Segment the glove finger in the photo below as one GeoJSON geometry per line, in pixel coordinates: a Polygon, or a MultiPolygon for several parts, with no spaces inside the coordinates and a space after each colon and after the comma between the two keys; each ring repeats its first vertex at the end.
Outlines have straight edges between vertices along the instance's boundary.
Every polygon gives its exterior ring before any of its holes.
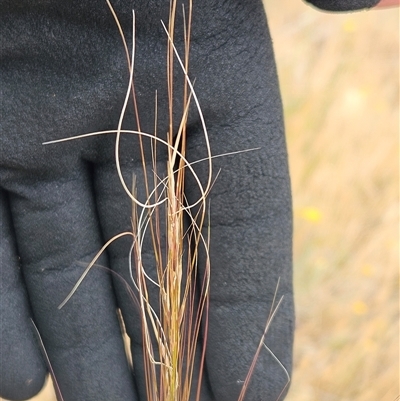
{"type": "MultiPolygon", "coordinates": [[[[215,399],[222,401],[237,400],[263,334],[268,315],[283,294],[284,299],[279,307],[268,332],[265,343],[276,355],[285,368],[290,372],[293,331],[293,306],[291,282],[291,244],[290,191],[284,177],[274,177],[274,164],[281,161],[264,150],[259,150],[256,157],[249,153],[215,161],[214,168],[221,171],[211,191],[210,242],[211,279],[207,351],[207,374],[215,399]],[[280,280],[275,303],[273,298],[280,280]]],[[[276,400],[287,383],[287,375],[279,362],[263,347],[250,383],[248,394],[249,399],[257,399],[268,394],[267,400],[276,400]]],[[[232,130],[227,132],[220,128],[215,131],[220,136],[231,136],[232,130]]],[[[192,203],[198,198],[191,190],[188,184],[188,197],[192,203]]],[[[223,153],[223,145],[213,144],[214,151],[223,153]]],[[[249,140],[244,149],[260,146],[249,140]]],[[[198,165],[200,177],[207,173],[198,165]]],[[[203,255],[200,259],[200,266],[205,264],[203,255]]],[[[213,137],[213,128],[209,127],[209,133],[213,137]]]]}
{"type": "MultiPolygon", "coordinates": [[[[102,246],[91,190],[90,175],[84,169],[76,171],[72,170],[64,176],[41,182],[32,174],[24,179],[10,180],[10,203],[19,251],[23,267],[23,272],[35,321],[40,331],[64,400],[136,400],[130,371],[127,363],[116,312],[116,305],[109,273],[103,269],[93,269],[88,275],[71,299],[61,310],[57,308],[72,288],[93,256],[102,246]]],[[[106,264],[104,258],[100,263],[106,264]]]]}
{"type": "MultiPolygon", "coordinates": [[[[277,400],[289,380],[286,372],[290,372],[294,323],[291,262],[292,232],[290,187],[279,91],[271,48],[265,48],[268,41],[264,17],[261,10],[252,16],[254,37],[242,46],[236,35],[235,24],[215,40],[227,39],[223,51],[210,53],[194,48],[191,54],[191,60],[202,60],[206,57],[211,67],[206,68],[200,63],[192,62],[192,74],[196,76],[196,90],[205,113],[212,153],[216,155],[258,148],[254,151],[214,159],[214,172],[220,171],[209,197],[211,203],[210,234],[211,279],[207,355],[207,374],[213,395],[219,401],[237,400],[263,334],[267,318],[273,305],[275,291],[280,280],[275,305],[282,295],[284,296],[265,338],[265,344],[273,352],[277,359],[263,346],[249,385],[246,399],[277,400]]],[[[204,141],[201,134],[192,133],[188,140],[188,156],[192,161],[206,157],[204,141]]],[[[192,203],[200,196],[190,178],[187,187],[187,197],[192,203]]],[[[208,176],[207,163],[193,165],[203,181],[208,176]]]]}
{"type": "MultiPolygon", "coordinates": [[[[138,294],[132,279],[136,280],[135,263],[132,267],[132,278],[129,270],[129,255],[133,240],[132,236],[127,236],[119,239],[110,245],[108,251],[111,269],[117,274],[113,276],[119,306],[122,312],[127,333],[131,340],[131,347],[135,378],[141,400],[146,400],[145,378],[143,369],[142,330],[141,315],[138,300],[138,294]],[[134,298],[130,297],[127,291],[127,285],[131,288],[134,298]]],[[[116,171],[115,162],[111,161],[109,163],[97,166],[94,175],[96,197],[102,230],[107,240],[122,232],[132,232],[132,202],[122,187],[116,171]]],[[[136,178],[138,198],[145,203],[145,189],[143,185],[143,169],[141,163],[123,167],[124,174],[127,184],[131,187],[133,174],[136,178]]],[[[147,235],[143,244],[142,261],[147,273],[155,280],[155,260],[152,254],[148,236],[147,235]]],[[[150,297],[153,301],[153,307],[158,304],[158,289],[151,283],[149,287],[150,297]]]]}
{"type": "Polygon", "coordinates": [[[10,212],[6,195],[4,191],[0,191],[0,262],[1,266],[0,289],[0,314],[1,318],[0,331],[0,379],[0,395],[8,399],[29,399],[39,392],[43,385],[46,374],[46,368],[38,347],[38,343],[34,336],[33,327],[30,317],[30,309],[23,281],[21,276],[12,224],[10,220],[10,212]]]}
{"type": "MultiPolygon", "coordinates": [[[[112,269],[119,274],[113,276],[119,305],[122,311],[127,331],[130,338],[135,378],[141,400],[147,399],[146,390],[146,375],[143,362],[143,331],[140,308],[137,302],[127,295],[126,286],[128,284],[138,300],[136,266],[132,263],[132,275],[130,277],[129,254],[133,241],[131,237],[118,240],[109,247],[110,262],[112,269]]],[[[132,231],[132,201],[123,189],[119,180],[114,162],[96,166],[95,177],[96,198],[101,222],[105,238],[110,238],[124,231],[132,231]]],[[[144,227],[140,230],[143,234],[141,261],[147,275],[157,282],[156,263],[150,227],[144,227]]],[[[147,200],[147,194],[142,164],[140,163],[125,163],[122,168],[126,183],[132,183],[132,174],[135,178],[136,197],[143,203],[147,200]]],[[[157,208],[158,217],[157,236],[159,241],[164,267],[166,262],[166,228],[165,203],[157,208]]],[[[165,156],[160,155],[153,171],[153,166],[146,169],[149,194],[154,188],[154,180],[159,182],[165,175],[166,165],[165,156]],[[157,173],[154,178],[154,169],[157,173]]],[[[159,288],[147,279],[147,289],[152,308],[159,318],[159,288]]],[[[197,381],[199,369],[200,353],[199,347],[193,378],[193,390],[197,389],[197,381]]],[[[158,360],[158,345],[154,337],[152,328],[149,323],[155,359],[158,360]]],[[[201,400],[205,401],[212,400],[204,387],[201,400]]],[[[162,197],[166,196],[160,193],[165,189],[161,184],[157,192],[162,197]]],[[[155,203],[157,198],[153,197],[150,202],[155,203]]],[[[152,222],[156,221],[155,215],[152,222]]],[[[140,214],[140,206],[137,210],[140,214]]]]}

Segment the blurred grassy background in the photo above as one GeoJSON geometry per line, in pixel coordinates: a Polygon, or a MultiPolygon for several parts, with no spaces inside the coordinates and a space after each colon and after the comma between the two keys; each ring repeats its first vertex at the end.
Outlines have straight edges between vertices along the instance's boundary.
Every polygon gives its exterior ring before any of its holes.
{"type": "Polygon", "coordinates": [[[294,261],[297,325],[293,382],[287,401],[394,401],[399,394],[399,305],[398,234],[399,87],[399,9],[390,9],[339,15],[320,12],[296,0],[265,0],[273,36],[285,111],[294,207],[294,261]]]}
{"type": "MultiPolygon", "coordinates": [[[[398,201],[399,113],[399,10],[395,9],[337,15],[319,12],[297,0],[265,0],[275,48],[284,103],[295,212],[294,260],[297,313],[294,372],[291,389],[286,401],[394,401],[399,394],[399,338],[398,201]]],[[[35,401],[53,401],[52,388],[48,385],[35,401]]]]}

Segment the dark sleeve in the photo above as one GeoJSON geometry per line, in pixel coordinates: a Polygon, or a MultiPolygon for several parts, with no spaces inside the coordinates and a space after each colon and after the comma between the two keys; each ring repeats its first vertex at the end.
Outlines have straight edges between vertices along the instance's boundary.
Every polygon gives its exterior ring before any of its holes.
{"type": "Polygon", "coordinates": [[[311,4],[321,9],[329,11],[353,11],[372,7],[379,3],[379,0],[305,0],[306,2],[311,4]]]}

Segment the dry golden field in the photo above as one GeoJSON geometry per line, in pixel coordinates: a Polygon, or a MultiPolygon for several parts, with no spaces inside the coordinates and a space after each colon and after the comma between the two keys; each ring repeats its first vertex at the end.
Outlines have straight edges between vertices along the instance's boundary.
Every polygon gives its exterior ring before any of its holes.
{"type": "MultiPolygon", "coordinates": [[[[294,249],[295,289],[297,311],[297,328],[293,379],[287,401],[394,401],[399,394],[399,240],[398,221],[399,199],[399,10],[394,9],[338,15],[319,12],[297,0],[265,0],[273,36],[284,103],[293,192],[295,234],[294,249]]],[[[51,389],[49,385],[34,401],[54,401],[51,389]]]]}
{"type": "Polygon", "coordinates": [[[266,0],[279,71],[285,111],[294,205],[294,264],[297,325],[293,382],[287,401],[394,401],[399,394],[399,276],[398,233],[399,90],[399,9],[392,9],[339,15],[319,12],[296,0],[266,0]]]}

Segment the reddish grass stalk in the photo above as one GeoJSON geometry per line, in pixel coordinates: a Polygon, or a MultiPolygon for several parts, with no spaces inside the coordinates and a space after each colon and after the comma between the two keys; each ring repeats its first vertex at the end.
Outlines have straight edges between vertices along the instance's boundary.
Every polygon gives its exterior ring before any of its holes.
{"type": "MultiPolygon", "coordinates": [[[[106,0],[118,27],[125,49],[130,77],[125,100],[116,130],[92,133],[53,142],[111,133],[116,134],[115,157],[118,174],[123,188],[132,201],[132,231],[118,234],[107,242],[88,266],[60,308],[68,301],[99,257],[112,242],[123,236],[132,236],[129,268],[132,282],[137,292],[137,302],[141,316],[146,395],[148,401],[189,401],[190,394],[196,394],[196,400],[200,401],[201,380],[204,368],[208,326],[210,263],[208,251],[210,234],[208,227],[206,239],[202,234],[205,223],[207,197],[212,185],[212,159],[206,126],[196,94],[188,75],[192,9],[192,1],[190,0],[188,12],[183,9],[184,21],[184,53],[183,60],[174,45],[175,18],[177,4],[176,0],[171,0],[168,29],[162,22],[168,41],[166,58],[167,72],[168,108],[169,127],[166,141],[157,136],[157,93],[155,99],[155,125],[153,134],[141,131],[134,85],[135,23],[133,14],[133,43],[130,55],[121,25],[110,3],[106,0]],[[186,159],[186,126],[190,102],[194,102],[202,124],[208,157],[198,162],[208,162],[208,183],[203,187],[192,166],[186,159]],[[119,157],[119,146],[121,134],[137,135],[142,159],[144,183],[147,199],[143,204],[136,195],[136,177],[133,177],[132,190],[129,190],[122,174],[119,157]],[[176,61],[184,76],[183,91],[183,109],[179,124],[178,132],[174,132],[176,114],[173,108],[174,92],[174,65],[176,61]],[[156,269],[156,279],[149,277],[142,263],[142,244],[146,230],[150,230],[156,269]],[[200,198],[188,205],[185,195],[185,177],[188,172],[192,174],[200,190],[200,198]],[[122,130],[122,124],[131,94],[138,130],[122,130]],[[166,163],[166,177],[159,177],[157,171],[157,147],[161,145],[165,146],[168,157],[166,163]],[[201,351],[196,390],[192,388],[195,369],[195,360],[201,329],[203,330],[201,351]],[[145,160],[143,139],[150,139],[152,160],[145,160]],[[166,245],[161,244],[161,218],[166,215],[166,245]],[[150,299],[148,285],[159,287],[158,300],[150,299]],[[198,266],[200,247],[205,255],[204,266],[198,266]],[[146,167],[151,161],[153,176],[151,182],[146,167]],[[198,267],[203,271],[200,287],[195,283],[199,280],[198,267]],[[187,216],[191,224],[185,229],[184,221],[187,216]],[[191,214],[196,207],[196,215],[191,214]]],[[[238,400],[243,400],[259,354],[264,344],[265,336],[281,300],[271,312],[238,400]]]]}

